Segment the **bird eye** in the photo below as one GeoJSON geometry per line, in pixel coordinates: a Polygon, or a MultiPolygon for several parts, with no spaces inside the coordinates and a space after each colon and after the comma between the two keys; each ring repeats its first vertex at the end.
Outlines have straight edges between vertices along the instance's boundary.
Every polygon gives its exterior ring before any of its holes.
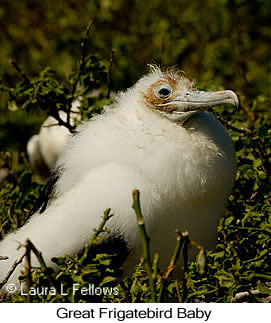
{"type": "Polygon", "coordinates": [[[156,94],[156,96],[159,98],[168,98],[172,92],[172,90],[170,86],[168,85],[162,85],[157,89],[156,94]]]}

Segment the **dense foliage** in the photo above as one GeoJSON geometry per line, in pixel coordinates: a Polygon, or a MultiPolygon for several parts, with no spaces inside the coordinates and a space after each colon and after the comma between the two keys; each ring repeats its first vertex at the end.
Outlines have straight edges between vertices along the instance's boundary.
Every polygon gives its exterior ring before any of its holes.
{"type": "MultiPolygon", "coordinates": [[[[216,250],[206,251],[200,250],[198,261],[191,263],[183,278],[172,280],[154,264],[156,300],[164,300],[216,302],[245,301],[270,301],[271,271],[271,112],[270,86],[271,6],[269,0],[247,1],[243,0],[195,1],[128,1],[50,1],[31,0],[14,3],[10,1],[0,5],[0,25],[2,30],[0,52],[1,97],[0,104],[0,170],[6,174],[5,178],[0,184],[0,238],[24,224],[43,187],[35,180],[25,154],[25,142],[37,130],[45,116],[51,114],[60,124],[59,110],[70,111],[72,101],[80,97],[82,118],[89,118],[102,111],[103,106],[110,103],[110,92],[113,80],[116,89],[129,87],[145,70],[147,64],[155,61],[165,66],[176,64],[195,80],[198,87],[207,90],[216,90],[227,87],[238,91],[241,104],[238,111],[228,106],[218,109],[216,115],[228,130],[235,144],[238,168],[235,185],[229,199],[227,211],[218,226],[219,239],[216,250]],[[91,19],[96,20],[90,29],[89,40],[84,38],[85,28],[91,19]],[[112,67],[110,60],[112,48],[116,50],[112,67]],[[248,292],[243,299],[236,296],[239,292],[248,292]],[[98,89],[94,96],[88,94],[98,89]],[[12,58],[12,64],[7,63],[12,58]]],[[[153,299],[150,281],[142,264],[136,268],[133,277],[117,279],[119,273],[114,254],[106,254],[100,250],[93,249],[101,234],[106,234],[106,222],[90,240],[90,244],[79,256],[54,259],[61,269],[57,272],[45,266],[41,271],[32,270],[31,280],[27,272],[21,277],[29,285],[58,287],[61,281],[68,296],[51,295],[47,297],[35,296],[3,296],[1,301],[98,301],[119,302],[136,301],[143,302],[153,299]],[[118,288],[118,295],[108,293],[95,297],[69,293],[71,287],[76,282],[80,288],[92,283],[99,288],[118,288]]],[[[186,252],[183,247],[180,257],[186,252]]]]}

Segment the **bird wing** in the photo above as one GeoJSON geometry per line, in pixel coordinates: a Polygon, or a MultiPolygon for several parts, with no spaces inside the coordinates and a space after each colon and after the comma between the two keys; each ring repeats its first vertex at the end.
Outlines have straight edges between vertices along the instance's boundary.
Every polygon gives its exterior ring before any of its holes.
{"type": "MultiPolygon", "coordinates": [[[[132,190],[137,188],[148,192],[154,192],[151,184],[146,181],[141,174],[137,173],[127,166],[115,163],[111,163],[90,172],[79,182],[68,191],[58,198],[52,201],[44,213],[40,215],[36,213],[30,219],[24,226],[17,231],[8,235],[0,244],[0,255],[9,257],[8,261],[1,261],[0,272],[0,281],[4,278],[7,272],[14,262],[17,259],[24,253],[23,247],[17,251],[18,243],[24,243],[28,237],[42,253],[46,263],[51,266],[54,265],[51,261],[51,257],[68,254],[73,255],[81,251],[91,238],[93,231],[100,223],[105,209],[109,207],[114,215],[105,226],[112,232],[108,236],[120,235],[124,237],[124,240],[129,240],[129,248],[138,243],[138,236],[136,218],[134,213],[131,207],[132,203],[132,190]]],[[[15,284],[21,269],[19,265],[16,271],[11,278],[15,284]]],[[[148,203],[148,212],[152,212],[151,203],[148,203]]],[[[151,200],[150,193],[146,199],[151,200]]],[[[35,261],[33,258],[33,264],[36,265],[35,261]]]]}

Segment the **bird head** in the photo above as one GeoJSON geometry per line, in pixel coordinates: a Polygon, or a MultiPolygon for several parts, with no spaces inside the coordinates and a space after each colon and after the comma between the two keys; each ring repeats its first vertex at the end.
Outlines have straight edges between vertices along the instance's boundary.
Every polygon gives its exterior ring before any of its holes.
{"type": "Polygon", "coordinates": [[[178,71],[171,69],[163,73],[157,66],[151,66],[151,72],[137,82],[136,87],[139,91],[140,95],[140,100],[142,100],[146,106],[160,113],[171,120],[175,122],[183,123],[194,114],[211,108],[218,105],[225,104],[229,104],[238,107],[239,103],[238,97],[233,91],[229,90],[209,92],[198,90],[193,82],[184,76],[183,72],[178,71]]]}

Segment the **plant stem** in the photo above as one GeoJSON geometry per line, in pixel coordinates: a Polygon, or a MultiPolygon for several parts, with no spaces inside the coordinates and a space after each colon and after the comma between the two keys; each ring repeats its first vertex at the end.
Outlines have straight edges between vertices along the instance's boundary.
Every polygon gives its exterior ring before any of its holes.
{"type": "Polygon", "coordinates": [[[171,275],[175,268],[175,267],[180,255],[180,253],[184,244],[184,236],[189,233],[185,232],[182,235],[179,230],[176,230],[177,236],[177,243],[172,257],[169,265],[166,272],[163,275],[160,287],[158,299],[158,302],[162,302],[163,300],[165,289],[165,287],[168,282],[171,275]]]}
{"type": "Polygon", "coordinates": [[[7,283],[10,277],[13,273],[17,267],[22,261],[25,256],[25,252],[21,257],[14,262],[12,266],[9,270],[6,276],[2,282],[0,282],[0,289],[7,283]]]}
{"type": "Polygon", "coordinates": [[[132,194],[133,196],[133,201],[132,208],[134,209],[137,219],[138,226],[141,239],[142,246],[143,252],[143,263],[145,266],[148,275],[151,291],[151,300],[152,302],[156,302],[156,290],[155,281],[153,278],[152,262],[151,261],[150,249],[149,245],[150,239],[147,234],[145,225],[141,209],[140,202],[139,197],[140,199],[140,194],[138,190],[134,190],[132,194]]]}
{"type": "Polygon", "coordinates": [[[107,85],[108,89],[106,98],[107,97],[109,100],[111,92],[112,88],[112,68],[114,60],[114,55],[115,51],[116,50],[112,49],[111,54],[109,68],[107,76],[107,85]]]}
{"type": "Polygon", "coordinates": [[[157,253],[156,252],[154,256],[153,267],[153,279],[156,280],[157,275],[159,267],[159,254],[157,253]]]}
{"type": "Polygon", "coordinates": [[[87,51],[87,45],[89,37],[91,27],[93,24],[93,20],[91,20],[88,24],[86,29],[85,36],[82,42],[81,43],[81,51],[82,49],[81,57],[78,70],[77,76],[75,80],[72,85],[71,96],[69,107],[67,111],[67,123],[70,124],[70,116],[72,105],[73,99],[74,101],[75,94],[77,87],[79,81],[83,70],[85,66],[86,55],[87,51]]]}
{"type": "Polygon", "coordinates": [[[183,296],[182,301],[185,302],[187,298],[188,291],[187,290],[188,272],[188,255],[189,237],[188,232],[186,232],[182,234],[182,235],[184,239],[183,252],[184,267],[183,282],[183,296]]]}
{"type": "Polygon", "coordinates": [[[58,298],[64,300],[64,297],[59,293],[55,279],[52,277],[50,273],[42,256],[42,253],[35,247],[31,241],[32,240],[27,239],[26,242],[27,248],[29,248],[29,250],[32,250],[37,258],[40,264],[41,270],[46,276],[47,277],[50,284],[55,290],[58,298]]]}
{"type": "Polygon", "coordinates": [[[111,209],[109,208],[104,211],[104,215],[102,219],[102,221],[99,226],[95,231],[94,229],[94,233],[92,236],[90,241],[85,248],[82,256],[79,260],[77,264],[82,265],[86,258],[88,257],[89,251],[94,244],[95,246],[98,236],[103,232],[105,232],[104,227],[106,223],[106,222],[114,215],[110,214],[111,209]]]}
{"type": "Polygon", "coordinates": [[[182,303],[182,299],[180,291],[179,283],[177,279],[175,281],[176,291],[178,299],[178,302],[181,303],[182,303]]]}
{"type": "Polygon", "coordinates": [[[10,62],[21,76],[23,78],[25,82],[30,83],[30,81],[26,75],[21,69],[17,63],[13,60],[10,60],[10,62]]]}
{"type": "Polygon", "coordinates": [[[31,254],[30,256],[31,250],[30,246],[27,242],[26,248],[25,259],[25,265],[26,279],[27,291],[28,289],[27,298],[27,302],[30,303],[32,299],[31,295],[30,295],[29,291],[32,285],[31,267],[31,254]]]}

